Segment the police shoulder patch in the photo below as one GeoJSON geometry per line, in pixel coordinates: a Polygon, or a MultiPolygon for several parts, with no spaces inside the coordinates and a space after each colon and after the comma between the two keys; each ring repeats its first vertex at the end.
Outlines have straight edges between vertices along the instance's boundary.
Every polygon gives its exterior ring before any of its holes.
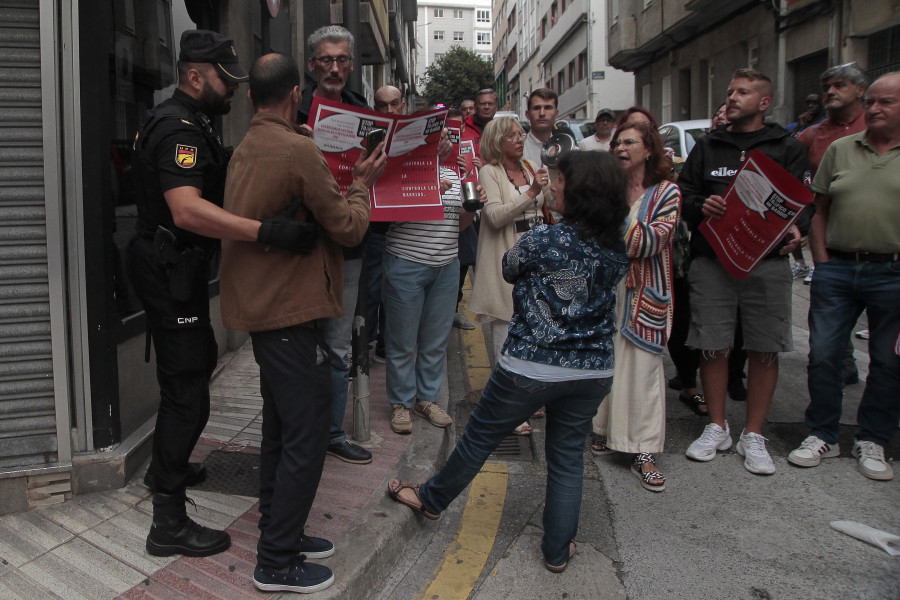
{"type": "Polygon", "coordinates": [[[177,165],[183,168],[191,168],[196,164],[197,152],[197,147],[180,144],[176,145],[176,155],[175,160],[177,165]]]}

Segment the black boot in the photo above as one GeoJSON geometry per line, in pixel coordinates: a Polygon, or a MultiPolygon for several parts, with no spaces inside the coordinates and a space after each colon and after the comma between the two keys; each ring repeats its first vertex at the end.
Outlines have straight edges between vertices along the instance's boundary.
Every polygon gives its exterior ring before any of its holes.
{"type": "Polygon", "coordinates": [[[184,494],[169,494],[155,493],[152,500],[153,506],[153,522],[146,543],[147,552],[154,556],[170,556],[176,554],[195,557],[210,556],[227,550],[231,543],[230,537],[226,532],[205,527],[196,523],[187,516],[185,503],[189,501],[184,494]]]}
{"type": "MultiPolygon", "coordinates": [[[[188,468],[188,474],[185,480],[186,487],[194,487],[205,481],[207,477],[207,468],[200,463],[189,463],[188,468]]],[[[155,478],[149,467],[143,479],[143,484],[152,491],[155,491],[155,478]]]]}

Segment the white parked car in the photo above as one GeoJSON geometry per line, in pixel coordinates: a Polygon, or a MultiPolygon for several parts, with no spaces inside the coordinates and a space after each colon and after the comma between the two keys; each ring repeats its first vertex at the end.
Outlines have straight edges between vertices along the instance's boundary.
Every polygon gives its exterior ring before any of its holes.
{"type": "Polygon", "coordinates": [[[674,155],[674,161],[678,163],[683,162],[693,148],[697,140],[709,131],[710,119],[680,121],[665,124],[659,127],[659,131],[664,147],[672,149],[674,155]]]}

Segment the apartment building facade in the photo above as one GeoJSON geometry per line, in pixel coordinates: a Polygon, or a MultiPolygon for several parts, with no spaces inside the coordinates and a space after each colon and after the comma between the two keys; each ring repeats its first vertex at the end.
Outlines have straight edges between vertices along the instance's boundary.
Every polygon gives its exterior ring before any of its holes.
{"type": "Polygon", "coordinates": [[[707,118],[722,101],[732,72],[738,68],[753,67],[769,75],[775,84],[775,95],[769,117],[783,124],[791,123],[802,108],[805,95],[819,92],[818,75],[830,66],[854,61],[873,78],[884,72],[900,69],[900,3],[892,0],[777,0],[770,2],[751,0],[619,0],[608,3],[608,45],[611,65],[635,74],[635,99],[657,115],[661,122],[707,118]]]}
{"type": "Polygon", "coordinates": [[[418,54],[416,62],[416,87],[420,93],[424,85],[425,70],[435,61],[441,58],[454,46],[461,46],[473,51],[487,61],[491,60],[492,52],[492,9],[490,0],[422,0],[418,2],[416,29],[417,48],[418,54]]]}
{"type": "Polygon", "coordinates": [[[605,37],[607,13],[605,0],[504,0],[495,5],[497,20],[495,24],[495,75],[499,88],[504,91],[504,106],[524,116],[527,98],[531,91],[539,87],[547,87],[559,93],[560,117],[574,119],[591,119],[600,108],[624,109],[633,103],[633,75],[611,67],[608,61],[605,37]]]}

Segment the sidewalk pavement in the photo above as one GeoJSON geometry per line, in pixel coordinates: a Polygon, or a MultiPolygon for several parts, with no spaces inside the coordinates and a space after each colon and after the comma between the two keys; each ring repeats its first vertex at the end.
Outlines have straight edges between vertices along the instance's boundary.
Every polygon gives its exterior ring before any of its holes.
{"type": "MultiPolygon", "coordinates": [[[[190,460],[208,462],[209,480],[187,493],[196,503],[196,511],[189,505],[188,514],[203,525],[227,529],[233,540],[229,551],[206,558],[158,558],[147,555],[144,544],[153,517],[149,490],[142,484],[143,468],[125,488],[72,498],[64,503],[0,518],[0,600],[64,598],[74,600],[128,599],[141,600],[280,598],[286,594],[259,593],[252,584],[258,536],[257,519],[258,459],[261,437],[262,404],[257,367],[249,341],[241,349],[222,358],[211,385],[211,418],[190,460]]],[[[383,364],[370,365],[370,405],[371,439],[363,445],[373,453],[373,464],[356,465],[328,456],[305,533],[334,540],[337,554],[321,561],[335,571],[335,584],[316,597],[349,599],[365,595],[373,574],[392,565],[404,543],[418,528],[414,514],[386,497],[386,482],[400,472],[407,478],[425,478],[446,457],[453,431],[434,427],[421,418],[413,419],[414,434],[402,436],[389,431],[390,409],[385,392],[383,364]]],[[[352,431],[352,408],[348,407],[344,430],[352,431]]],[[[446,407],[449,396],[446,380],[441,401],[446,407]]]]}

